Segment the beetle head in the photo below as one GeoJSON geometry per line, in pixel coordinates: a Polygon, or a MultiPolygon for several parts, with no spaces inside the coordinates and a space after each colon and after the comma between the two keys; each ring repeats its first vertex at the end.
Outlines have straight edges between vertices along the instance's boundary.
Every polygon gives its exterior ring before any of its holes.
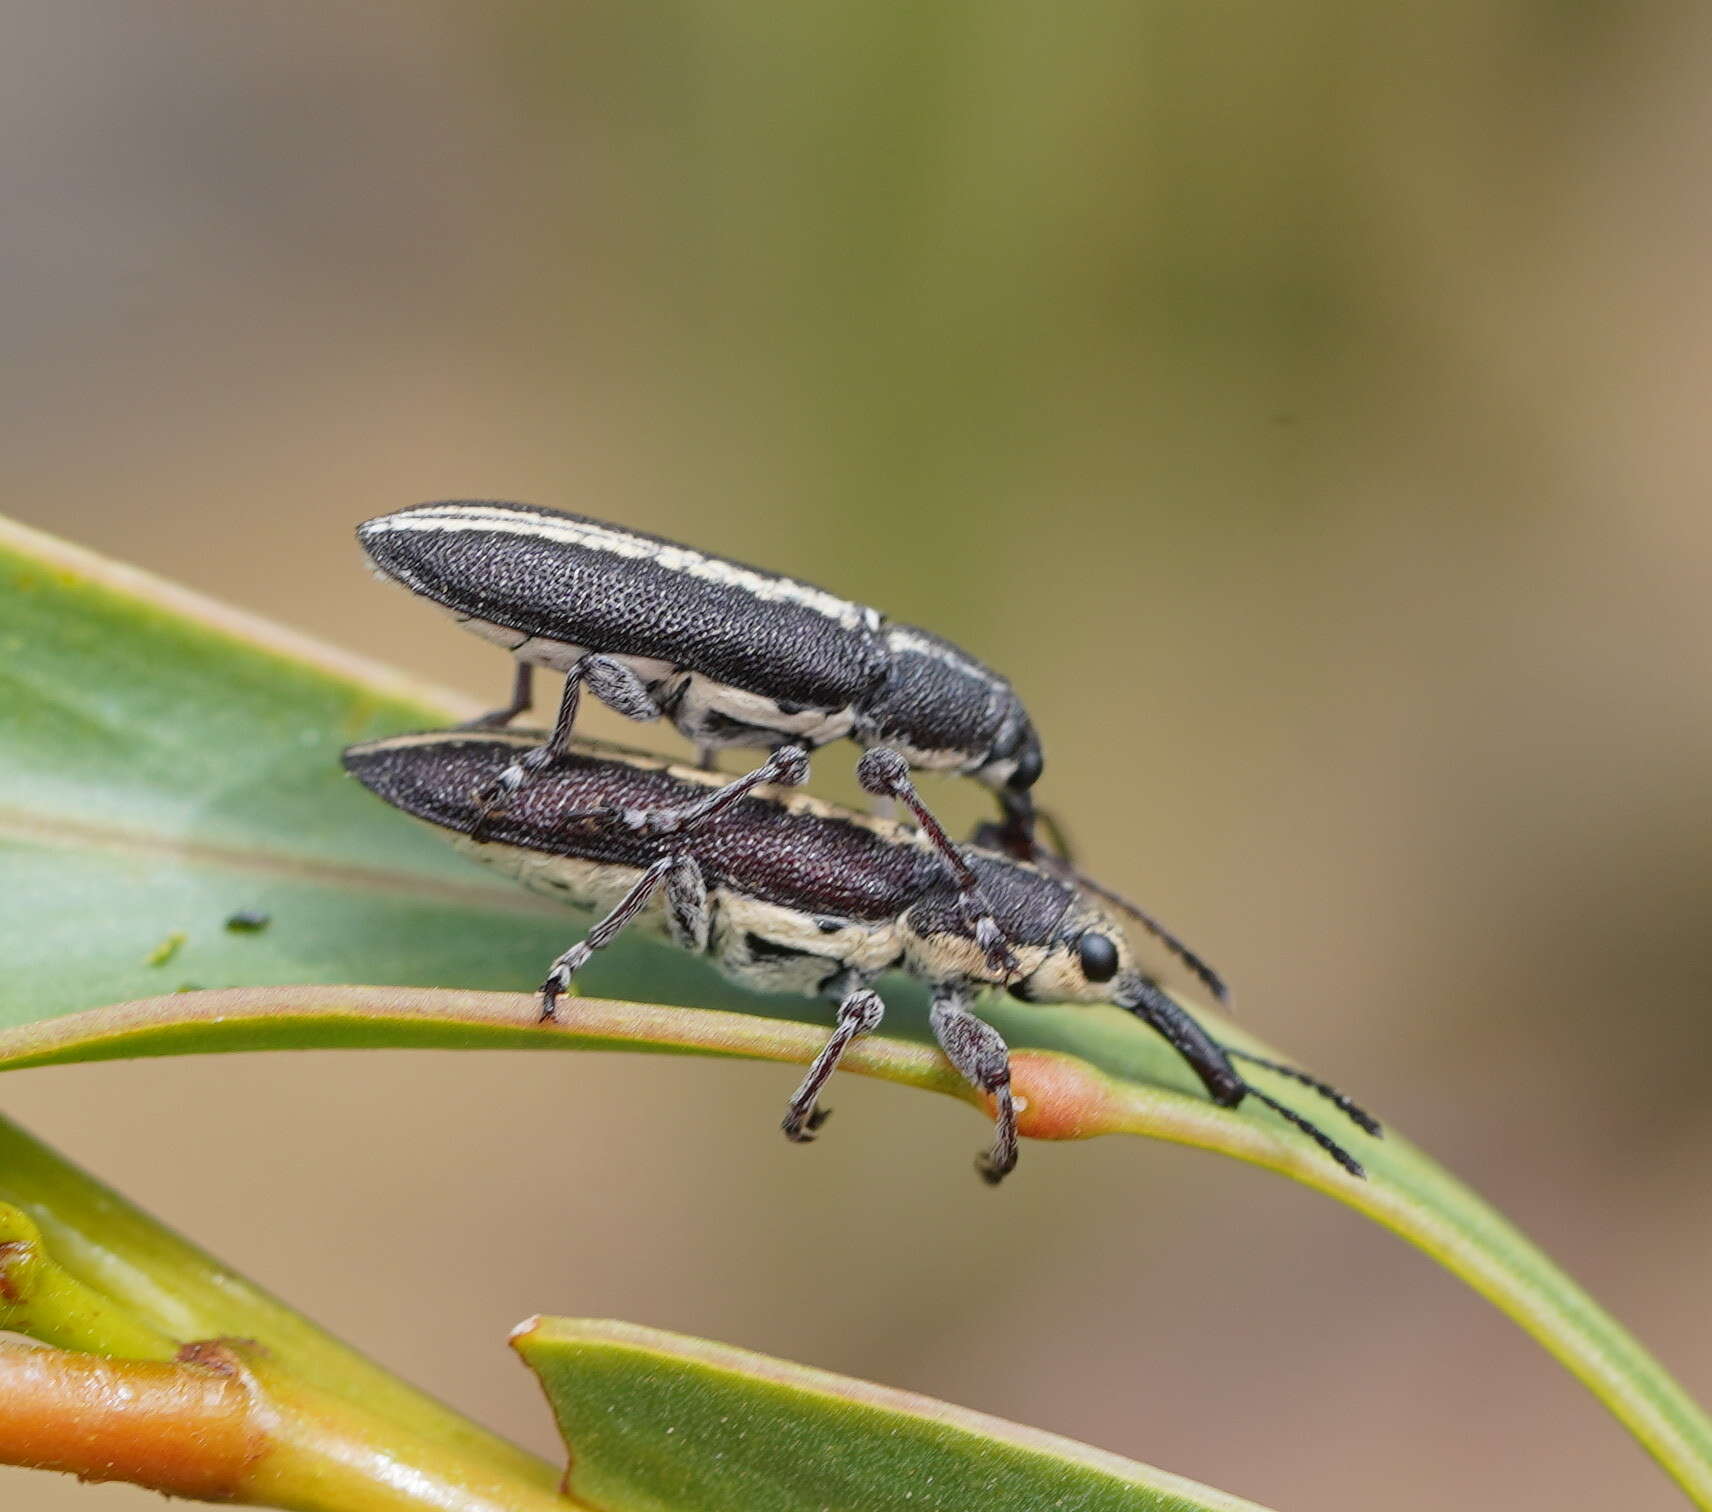
{"type": "Polygon", "coordinates": [[[1027,975],[1008,986],[1012,995],[1024,1001],[1051,1003],[1119,1003],[1123,1005],[1143,973],[1121,922],[1096,901],[1080,895],[1066,914],[1054,936],[1027,975]]]}

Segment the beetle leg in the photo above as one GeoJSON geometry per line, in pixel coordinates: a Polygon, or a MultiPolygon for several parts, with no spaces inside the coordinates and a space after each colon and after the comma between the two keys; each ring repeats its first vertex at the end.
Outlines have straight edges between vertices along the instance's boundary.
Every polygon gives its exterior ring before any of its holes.
{"type": "Polygon", "coordinates": [[[1234,1108],[1247,1096],[1253,1096],[1311,1138],[1333,1160],[1356,1178],[1365,1177],[1364,1169],[1349,1152],[1308,1119],[1246,1081],[1235,1069],[1225,1048],[1212,1038],[1203,1026],[1152,982],[1139,977],[1130,992],[1136,1001],[1122,1003],[1160,1033],[1199,1076],[1215,1104],[1234,1108]]]}
{"type": "Polygon", "coordinates": [[[557,998],[568,988],[573,976],[596,951],[610,944],[647,905],[656,889],[666,882],[677,866],[679,857],[668,855],[653,862],[640,878],[609,912],[590,929],[585,937],[555,960],[540,990],[542,1001],[541,1021],[555,1019],[557,998]]]}
{"type": "Polygon", "coordinates": [[[548,764],[568,745],[580,707],[581,694],[589,656],[581,658],[568,669],[565,675],[560,704],[552,731],[544,744],[527,752],[502,773],[498,783],[505,784],[514,772],[520,775],[510,783],[509,792],[520,786],[525,774],[530,774],[548,764]]]}
{"type": "Polygon", "coordinates": [[[781,747],[761,767],[722,786],[690,804],[664,809],[629,808],[615,804],[559,811],[554,817],[555,824],[566,827],[588,821],[622,826],[640,833],[662,836],[673,835],[682,836],[723,812],[757,786],[765,784],[798,785],[807,777],[807,754],[797,747],[781,747]]]}
{"type": "Polygon", "coordinates": [[[1005,790],[999,794],[1004,820],[985,820],[978,823],[969,838],[968,843],[982,848],[999,851],[1016,859],[1044,866],[1057,863],[1069,868],[1074,863],[1073,850],[1063,823],[1050,811],[1035,809],[1030,802],[1019,818],[1017,795],[1005,790]],[[1046,832],[1051,847],[1043,846],[1034,832],[1036,828],[1046,832]]]}
{"type": "Polygon", "coordinates": [[[808,755],[802,747],[790,745],[776,749],[761,766],[713,791],[706,797],[681,807],[654,810],[636,809],[619,811],[617,816],[628,826],[643,833],[664,835],[685,833],[716,817],[749,793],[753,788],[765,784],[799,786],[808,775],[808,755]]]}
{"type": "Polygon", "coordinates": [[[513,689],[510,702],[502,708],[491,710],[456,727],[460,729],[482,729],[503,727],[532,706],[532,684],[534,664],[519,659],[515,665],[513,689]]]}
{"type": "Polygon", "coordinates": [[[668,930],[674,943],[697,954],[705,953],[708,948],[711,920],[706,880],[698,862],[691,855],[681,854],[674,857],[666,885],[668,930]]]}
{"type": "Polygon", "coordinates": [[[921,799],[909,775],[909,768],[903,757],[889,748],[875,747],[866,751],[858,763],[857,776],[864,789],[875,796],[897,799],[909,810],[957,883],[960,902],[975,939],[985,953],[989,969],[1005,978],[1017,972],[1019,964],[1009,948],[1010,942],[995,919],[991,905],[962,854],[921,799]]]}
{"type": "MultiPolygon", "coordinates": [[[[649,692],[648,687],[632,669],[615,659],[592,652],[581,659],[580,665],[589,692],[603,703],[625,717],[640,722],[647,722],[661,717],[661,710],[649,692]]],[[[562,745],[560,731],[555,730],[555,743],[562,745]]],[[[569,739],[567,729],[563,739],[569,739]]]]}
{"type": "MultiPolygon", "coordinates": [[[[622,663],[598,653],[586,653],[567,670],[556,722],[545,743],[526,751],[476,794],[485,818],[504,808],[512,797],[537,774],[550,766],[569,750],[584,685],[595,698],[629,718],[641,721],[659,717],[660,712],[640,678],[622,663]]],[[[527,693],[521,664],[518,691],[527,693]]]]}
{"type": "Polygon", "coordinates": [[[877,994],[865,987],[848,994],[839,1005],[834,1032],[811,1065],[791,1099],[781,1127],[789,1140],[799,1143],[812,1142],[818,1129],[829,1115],[830,1110],[817,1108],[817,1098],[851,1041],[876,1029],[884,1016],[884,1004],[877,994]]]}
{"type": "Polygon", "coordinates": [[[506,807],[512,797],[531,777],[551,764],[568,744],[578,714],[586,664],[590,658],[585,656],[572,665],[566,673],[558,712],[553,729],[546,742],[525,752],[474,794],[481,809],[474,838],[480,838],[481,821],[506,807]]]}
{"type": "Polygon", "coordinates": [[[958,1070],[975,1088],[995,1098],[996,1127],[992,1149],[978,1158],[975,1166],[985,1181],[996,1186],[1015,1166],[1018,1159],[1016,1113],[1011,1086],[1008,1048],[998,1031],[971,1012],[967,988],[941,986],[935,990],[929,1021],[936,1040],[958,1070]]]}
{"type": "Polygon", "coordinates": [[[1015,859],[1027,861],[1034,859],[1039,848],[1035,835],[1036,821],[1041,817],[1034,807],[1030,791],[1007,788],[999,789],[998,796],[1004,820],[997,828],[998,848],[1015,859]]]}

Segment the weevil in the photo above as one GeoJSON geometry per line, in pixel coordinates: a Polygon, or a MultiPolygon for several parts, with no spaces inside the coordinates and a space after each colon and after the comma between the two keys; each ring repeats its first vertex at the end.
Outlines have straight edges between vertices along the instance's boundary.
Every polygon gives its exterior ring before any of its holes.
{"type": "Polygon", "coordinates": [[[1117,1005],[1156,1029],[1193,1069],[1214,1102],[1232,1108],[1252,1096],[1296,1127],[1353,1176],[1364,1174],[1354,1157],[1320,1127],[1244,1079],[1234,1063],[1244,1060],[1296,1079],[1329,1100],[1365,1132],[1379,1134],[1379,1124],[1341,1093],[1307,1073],[1222,1044],[1164,989],[1177,956],[1163,954],[1164,970],[1144,961],[1102,898],[1058,874],[994,851],[966,848],[959,859],[977,878],[1016,954],[1014,970],[998,972],[971,927],[955,881],[921,831],[790,790],[801,771],[777,752],[744,784],[580,737],[499,815],[485,814],[478,793],[538,738],[518,731],[457,731],[395,737],[349,748],[345,768],[383,800],[448,835],[454,845],[537,891],[600,916],[584,937],[554,961],[541,990],[541,1018],[550,1021],[578,969],[629,925],[650,926],[752,989],[832,998],[837,1004],[834,1031],[790,1100],[782,1128],[796,1142],[810,1141],[826,1116],[818,1097],[850,1042],[877,1029],[885,1009],[872,984],[888,970],[912,973],[931,987],[931,1030],[950,1061],[995,1107],[995,1139],[977,1165],[986,1181],[999,1182],[1017,1163],[1017,1131],[1006,1042],[973,1009],[980,989],[1001,985],[1022,1001],[1117,1005]]]}
{"type": "MultiPolygon", "coordinates": [[[[971,775],[997,790],[1004,820],[993,832],[1001,847],[1025,859],[1033,854],[1035,818],[1031,789],[1043,770],[1041,748],[1033,726],[1010,683],[952,643],[801,581],[688,548],[660,537],[545,507],[494,501],[446,501],[415,506],[367,520],[356,533],[373,570],[452,612],[461,625],[511,651],[517,662],[512,698],[474,724],[501,728],[531,707],[533,668],[543,665],[566,674],[557,720],[549,738],[525,750],[489,781],[483,802],[495,812],[568,749],[583,690],[633,720],[668,719],[695,744],[704,767],[724,747],[795,748],[804,753],[844,737],[904,759],[863,763],[858,774],[868,791],[902,803],[917,819],[950,871],[957,875],[956,849],[925,807],[908,775],[911,768],[971,775]]],[[[1007,963],[1006,946],[978,889],[965,895],[996,968],[1007,963]]]]}

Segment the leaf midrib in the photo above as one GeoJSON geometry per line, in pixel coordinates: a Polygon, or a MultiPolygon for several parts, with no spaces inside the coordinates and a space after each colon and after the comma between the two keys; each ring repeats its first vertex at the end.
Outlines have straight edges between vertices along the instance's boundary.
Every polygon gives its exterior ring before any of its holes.
{"type": "Polygon", "coordinates": [[[0,804],[0,838],[57,849],[95,850],[228,870],[236,873],[474,907],[492,911],[556,916],[563,911],[523,890],[475,880],[465,883],[446,881],[407,871],[353,865],[271,851],[250,842],[240,846],[187,840],[111,824],[82,822],[57,815],[50,817],[0,804]]]}

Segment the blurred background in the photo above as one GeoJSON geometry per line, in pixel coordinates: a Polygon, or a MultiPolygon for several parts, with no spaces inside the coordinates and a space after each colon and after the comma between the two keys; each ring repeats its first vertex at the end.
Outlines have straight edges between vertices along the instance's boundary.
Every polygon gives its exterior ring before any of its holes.
{"type": "MultiPolygon", "coordinates": [[[[0,92],[0,315],[7,513],[495,703],[508,681],[503,657],[359,566],[352,524],[419,499],[476,495],[564,505],[806,577],[947,634],[1014,678],[1048,741],[1043,795],[1078,838],[1089,870],[1156,908],[1233,980],[1244,1022],[1358,1094],[1516,1218],[1704,1399],[1712,1397],[1709,892],[1712,382],[1712,8],[1686,3],[928,3],[250,3],[8,4],[0,92]]],[[[640,1057],[398,1053],[210,1058],[27,1071],[0,1087],[7,1111],[192,1236],[410,1377],[546,1453],[555,1437],[505,1331],[531,1312],[626,1317],[877,1379],[1084,1439],[1285,1508],[1678,1507],[1678,1496],[1618,1427],[1520,1332],[1426,1260],[1350,1213],[1248,1167],[1149,1141],[1037,1146],[998,1194],[968,1172],[980,1125],[959,1105],[848,1078],[828,1137],[805,1153],[776,1136],[786,1069],[640,1057]]],[[[154,1507],[142,1493],[0,1470],[8,1508],[154,1507]]],[[[966,825],[980,798],[937,784],[929,798],[966,825]]],[[[817,763],[824,789],[850,791],[843,747],[817,763]]]]}

